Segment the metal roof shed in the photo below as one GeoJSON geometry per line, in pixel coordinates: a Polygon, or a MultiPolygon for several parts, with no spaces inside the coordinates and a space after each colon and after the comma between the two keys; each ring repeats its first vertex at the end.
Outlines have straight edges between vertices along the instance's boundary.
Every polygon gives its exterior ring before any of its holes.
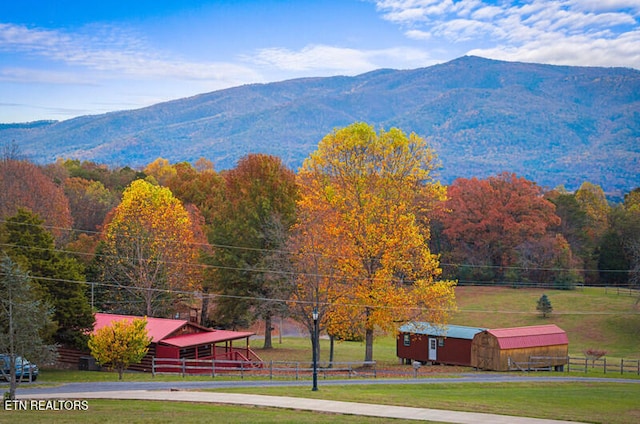
{"type": "Polygon", "coordinates": [[[405,363],[416,361],[424,363],[436,363],[450,365],[471,366],[471,344],[474,336],[485,329],[455,325],[438,326],[423,322],[411,322],[400,327],[397,339],[397,356],[405,363]]]}
{"type": "Polygon", "coordinates": [[[532,364],[532,357],[544,357],[549,359],[545,361],[546,366],[559,368],[567,364],[568,346],[568,337],[564,331],[554,324],[546,325],[493,329],[483,331],[475,335],[471,347],[471,366],[480,369],[498,371],[506,371],[518,368],[518,364],[532,364]]]}

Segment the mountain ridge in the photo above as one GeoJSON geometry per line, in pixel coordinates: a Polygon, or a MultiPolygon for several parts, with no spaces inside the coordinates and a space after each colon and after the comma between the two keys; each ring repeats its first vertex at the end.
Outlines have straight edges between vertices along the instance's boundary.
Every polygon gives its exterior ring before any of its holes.
{"type": "Polygon", "coordinates": [[[49,163],[60,157],[94,161],[115,166],[143,166],[161,156],[173,162],[194,161],[200,157],[211,159],[218,170],[233,167],[240,157],[253,151],[277,155],[289,166],[296,169],[324,136],[336,128],[363,121],[380,128],[396,127],[425,137],[434,148],[443,166],[439,174],[446,184],[458,177],[484,177],[505,171],[514,172],[547,187],[562,185],[575,190],[584,180],[600,185],[608,192],[623,193],[640,185],[640,72],[632,69],[576,67],[499,61],[470,56],[466,56],[446,63],[412,70],[379,69],[361,75],[302,78],[273,83],[243,85],[132,110],[85,116],[51,123],[0,125],[0,138],[15,141],[27,156],[38,163],[49,163]]]}

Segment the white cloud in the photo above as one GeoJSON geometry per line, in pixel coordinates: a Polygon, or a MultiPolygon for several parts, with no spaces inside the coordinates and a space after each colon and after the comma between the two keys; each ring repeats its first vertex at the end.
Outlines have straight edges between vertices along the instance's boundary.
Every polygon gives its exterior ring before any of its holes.
{"type": "Polygon", "coordinates": [[[260,65],[288,71],[301,72],[317,72],[328,71],[344,73],[350,75],[364,72],[383,67],[388,67],[390,63],[399,64],[408,67],[424,66],[433,62],[427,53],[422,50],[407,48],[398,48],[374,50],[361,50],[323,45],[311,45],[297,51],[284,48],[274,48],[262,49],[254,57],[246,57],[245,59],[260,65]]]}
{"type": "Polygon", "coordinates": [[[498,59],[536,61],[561,64],[582,65],[625,66],[640,68],[640,45],[637,41],[637,33],[640,27],[640,2],[636,0],[533,0],[524,4],[516,1],[492,2],[480,0],[443,1],[439,2],[427,0],[381,0],[376,2],[377,10],[381,12],[383,18],[404,27],[405,36],[414,40],[457,44],[477,41],[490,47],[472,50],[468,52],[498,59]]]}
{"type": "Polygon", "coordinates": [[[575,66],[597,66],[610,67],[615,66],[640,68],[640,31],[635,31],[614,39],[592,39],[582,36],[567,37],[562,39],[545,41],[531,42],[518,47],[506,47],[502,46],[486,49],[479,49],[471,50],[469,54],[493,58],[501,60],[546,63],[575,66]]]}
{"type": "MultiPolygon", "coordinates": [[[[259,76],[249,68],[231,63],[198,63],[171,57],[167,54],[158,52],[148,46],[143,38],[114,27],[87,28],[85,32],[69,34],[59,31],[28,28],[20,25],[0,24],[0,52],[7,54],[18,54],[53,61],[59,65],[99,72],[102,78],[117,78],[121,77],[142,78],[172,78],[186,80],[220,80],[231,84],[248,80],[258,80],[259,76]]],[[[44,79],[43,70],[37,73],[25,71],[21,73],[16,70],[3,69],[1,73],[7,78],[10,73],[14,79],[21,75],[27,81],[36,81],[44,79]]],[[[50,72],[49,80],[64,80],[74,72],[70,70],[63,73],[50,72]]]]}

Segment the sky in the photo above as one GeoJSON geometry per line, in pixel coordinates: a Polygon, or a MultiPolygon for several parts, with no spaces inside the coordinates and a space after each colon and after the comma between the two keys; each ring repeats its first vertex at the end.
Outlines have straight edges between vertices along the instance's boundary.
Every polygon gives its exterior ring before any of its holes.
{"type": "Polygon", "coordinates": [[[203,0],[4,0],[0,6],[0,123],[69,119],[77,116],[140,108],[153,104],[245,84],[265,83],[303,77],[355,75],[381,68],[408,69],[433,66],[468,54],[501,60],[579,66],[626,67],[640,69],[640,0],[288,0],[223,1],[203,0]]]}

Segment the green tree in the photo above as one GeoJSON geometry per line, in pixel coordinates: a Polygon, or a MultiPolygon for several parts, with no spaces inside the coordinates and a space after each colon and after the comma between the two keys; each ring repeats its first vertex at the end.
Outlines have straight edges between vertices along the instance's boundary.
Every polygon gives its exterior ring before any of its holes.
{"type": "Polygon", "coordinates": [[[109,326],[102,327],[94,332],[90,337],[88,344],[92,355],[99,364],[106,366],[117,371],[119,376],[119,380],[123,380],[123,373],[131,364],[140,363],[148,351],[149,345],[152,339],[148,335],[146,328],[147,322],[146,318],[116,321],[109,326]]]}
{"type": "Polygon", "coordinates": [[[271,348],[271,327],[274,314],[282,314],[288,298],[288,287],[285,279],[276,272],[274,252],[283,248],[288,230],[294,222],[297,191],[294,173],[283,165],[278,157],[260,154],[251,154],[241,159],[236,167],[224,174],[225,183],[224,202],[220,205],[212,226],[209,239],[214,246],[214,252],[209,263],[217,268],[215,275],[216,291],[224,296],[218,299],[216,306],[216,318],[220,324],[231,327],[252,322],[259,318],[265,320],[265,348],[271,348]]]}
{"type": "Polygon", "coordinates": [[[537,303],[536,310],[540,312],[541,313],[543,318],[546,318],[552,312],[553,308],[550,301],[545,293],[538,299],[537,303]]]}
{"type": "Polygon", "coordinates": [[[0,352],[8,354],[10,361],[9,367],[10,375],[9,398],[14,400],[17,386],[19,382],[16,377],[15,366],[16,357],[20,356],[39,363],[48,362],[55,357],[55,346],[46,343],[47,333],[52,330],[51,310],[46,304],[36,297],[33,285],[27,274],[19,268],[17,264],[4,254],[0,262],[0,325],[0,352]]]}
{"type": "Polygon", "coordinates": [[[86,296],[86,285],[82,266],[77,260],[55,248],[53,235],[43,228],[43,221],[28,210],[20,209],[17,214],[6,221],[3,230],[4,250],[8,255],[34,278],[38,294],[43,301],[51,305],[54,309],[53,319],[58,325],[54,340],[59,344],[81,347],[86,346],[86,333],[92,328],[94,321],[92,310],[86,296]]]}

